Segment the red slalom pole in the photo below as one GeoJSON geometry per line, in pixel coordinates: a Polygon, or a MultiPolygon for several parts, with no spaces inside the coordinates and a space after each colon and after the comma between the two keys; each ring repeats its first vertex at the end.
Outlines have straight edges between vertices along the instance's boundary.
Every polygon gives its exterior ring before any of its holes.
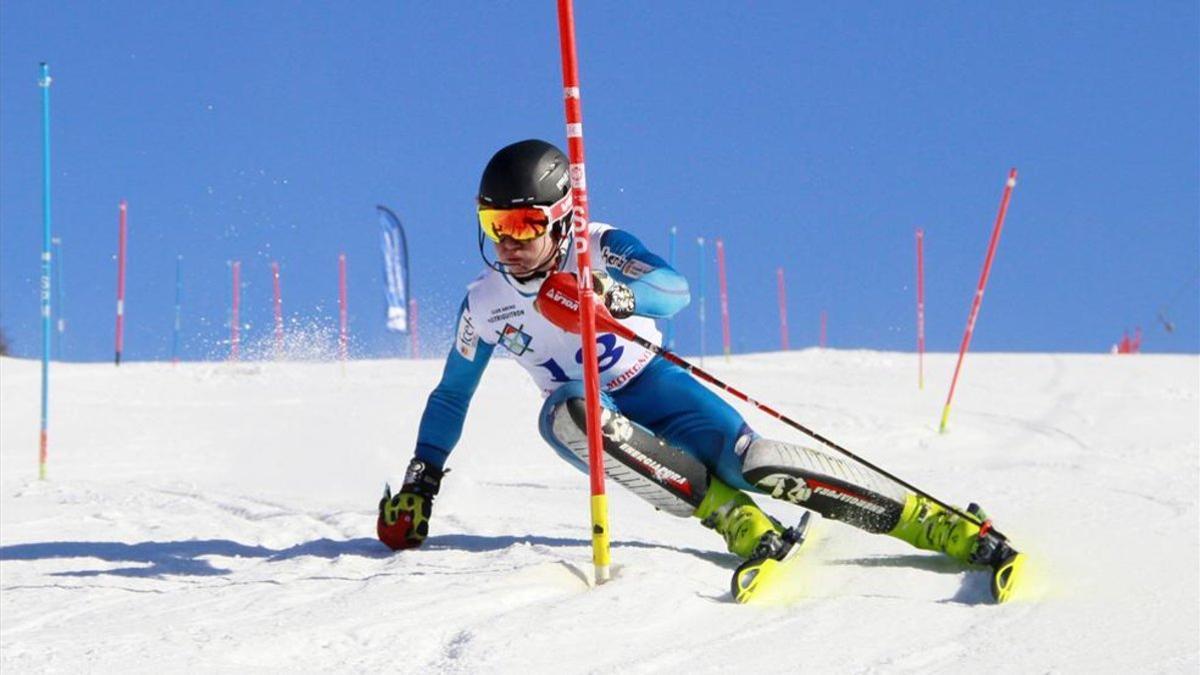
{"type": "Polygon", "coordinates": [[[124,307],[126,280],[127,215],[127,202],[123,199],[119,205],[119,232],[118,267],[115,342],[115,365],[120,366],[123,349],[124,325],[124,307]]]}
{"type": "Polygon", "coordinates": [[[596,583],[601,584],[609,580],[611,575],[610,538],[600,422],[599,380],[596,347],[595,309],[588,229],[589,215],[582,120],[582,107],[579,81],[573,5],[572,0],[558,0],[557,4],[571,189],[574,207],[572,221],[580,293],[578,311],[581,327],[582,364],[585,398],[591,504],[591,521],[593,559],[596,583]]]}
{"type": "Polygon", "coordinates": [[[718,266],[720,306],[722,318],[723,344],[724,353],[728,362],[731,352],[731,341],[726,269],[723,240],[716,239],[716,250],[718,266]]]}
{"type": "Polygon", "coordinates": [[[416,298],[409,298],[409,320],[410,342],[410,358],[415,359],[420,358],[420,345],[417,318],[418,318],[418,306],[416,298]]]}
{"type": "Polygon", "coordinates": [[[339,254],[339,320],[340,324],[339,337],[339,356],[344,363],[348,357],[348,326],[347,303],[346,260],[345,253],[339,254]]]}
{"type": "Polygon", "coordinates": [[[787,321],[786,298],[784,271],[780,266],[777,270],[777,282],[781,339],[781,347],[783,351],[789,350],[789,339],[787,321]]]}
{"type": "Polygon", "coordinates": [[[230,361],[237,361],[239,357],[240,331],[240,262],[235,260],[232,264],[232,284],[233,288],[232,303],[231,324],[230,361]]]}
{"type": "Polygon", "coordinates": [[[284,339],[283,317],[282,308],[280,267],[277,261],[271,263],[272,272],[274,303],[274,336],[275,358],[279,359],[283,353],[284,339]]]}
{"type": "Polygon", "coordinates": [[[923,241],[924,233],[922,229],[916,229],[917,285],[917,337],[918,359],[918,371],[919,389],[923,389],[923,358],[925,350],[924,281],[923,248],[923,241]]]}
{"type": "Polygon", "coordinates": [[[827,314],[826,310],[822,310],[820,313],[819,342],[819,347],[823,349],[827,346],[827,314]]]}
{"type": "Polygon", "coordinates": [[[943,412],[939,429],[941,433],[945,432],[951,404],[962,365],[971,340],[998,243],[1004,223],[1012,192],[1016,184],[1017,174],[1016,168],[1012,168],[1006,181],[998,213],[995,222],[983,268],[969,315],[950,388],[943,412]]]}

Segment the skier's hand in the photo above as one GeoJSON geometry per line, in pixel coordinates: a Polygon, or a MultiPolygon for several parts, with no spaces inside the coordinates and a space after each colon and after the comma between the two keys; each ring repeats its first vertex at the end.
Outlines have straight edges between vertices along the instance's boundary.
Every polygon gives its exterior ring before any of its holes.
{"type": "MultiPolygon", "coordinates": [[[[556,326],[565,331],[573,333],[580,333],[579,308],[579,291],[575,275],[568,272],[557,272],[550,275],[541,285],[535,304],[536,310],[556,326]]],[[[620,332],[627,329],[622,324],[617,324],[606,306],[597,304],[595,320],[598,330],[613,332],[628,338],[620,332]]]]}
{"type": "Polygon", "coordinates": [[[603,271],[593,271],[594,291],[614,318],[623,319],[633,315],[635,311],[635,297],[633,291],[626,285],[614,279],[603,271]]]}
{"type": "Polygon", "coordinates": [[[401,491],[393,497],[389,486],[385,487],[385,493],[379,504],[379,514],[377,522],[377,537],[393,551],[419,547],[427,537],[433,499],[439,490],[443,471],[415,458],[410,463],[401,491]]]}

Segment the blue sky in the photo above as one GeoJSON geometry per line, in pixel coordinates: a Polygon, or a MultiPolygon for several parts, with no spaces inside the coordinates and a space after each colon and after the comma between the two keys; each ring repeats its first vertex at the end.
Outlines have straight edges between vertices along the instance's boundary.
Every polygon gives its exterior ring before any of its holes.
{"type": "MultiPolygon", "coordinates": [[[[1197,3],[613,3],[584,1],[576,9],[593,218],[628,228],[665,255],[668,227],[679,228],[679,268],[697,285],[697,236],[725,238],[735,351],[778,348],[775,268],[786,268],[792,346],[815,344],[820,310],[827,309],[832,347],[910,350],[915,347],[913,229],[926,229],[928,347],[949,352],[958,347],[1007,170],[1021,171],[972,347],[990,351],[1105,351],[1127,328],[1144,327],[1146,351],[1197,352],[1200,348],[1200,57],[1197,3]],[[1176,331],[1167,333],[1155,316],[1165,306],[1176,331]]],[[[285,312],[299,322],[332,328],[336,323],[337,255],[348,255],[353,348],[361,355],[406,354],[405,338],[386,332],[375,203],[389,204],[406,224],[425,345],[444,343],[464,286],[479,271],[473,201],[481,167],[496,149],[517,139],[540,137],[563,143],[557,28],[553,2],[397,3],[77,3],[6,0],[0,7],[0,323],[18,355],[39,354],[38,284],[41,237],[40,60],[52,64],[54,234],[64,239],[65,359],[104,360],[112,358],[118,201],[131,204],[125,359],[161,359],[170,356],[175,256],[184,255],[184,359],[222,356],[230,291],[228,260],[242,260],[244,322],[249,340],[270,334],[272,260],[282,264],[285,312]]],[[[696,353],[700,330],[694,303],[675,324],[681,352],[696,353]]],[[[715,266],[709,262],[707,344],[719,350],[715,266]]]]}

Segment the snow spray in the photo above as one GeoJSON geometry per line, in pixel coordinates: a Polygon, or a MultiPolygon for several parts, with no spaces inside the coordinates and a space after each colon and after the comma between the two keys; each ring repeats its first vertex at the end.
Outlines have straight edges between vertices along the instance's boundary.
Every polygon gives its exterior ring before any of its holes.
{"type": "Polygon", "coordinates": [[[345,253],[341,253],[338,258],[339,314],[339,356],[343,363],[348,359],[348,327],[347,304],[346,259],[345,253]]]}
{"type": "Polygon", "coordinates": [[[281,293],[280,267],[278,262],[271,262],[273,289],[274,336],[274,355],[276,359],[281,358],[284,344],[284,332],[281,293]]]}
{"type": "Polygon", "coordinates": [[[240,329],[240,262],[235,260],[232,264],[232,309],[230,326],[231,328],[230,351],[230,360],[237,361],[239,357],[240,329]]]}

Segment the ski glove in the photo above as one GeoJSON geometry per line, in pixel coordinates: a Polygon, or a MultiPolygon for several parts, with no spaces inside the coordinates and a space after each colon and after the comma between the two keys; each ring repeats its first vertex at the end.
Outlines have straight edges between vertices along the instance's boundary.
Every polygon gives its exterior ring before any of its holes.
{"type": "Polygon", "coordinates": [[[415,458],[410,463],[400,492],[393,496],[389,486],[385,486],[385,492],[379,504],[379,516],[377,522],[377,537],[393,551],[419,547],[426,540],[433,498],[439,491],[443,470],[415,458]]]}
{"type": "Polygon", "coordinates": [[[633,291],[626,285],[614,279],[603,271],[593,271],[594,292],[602,299],[605,306],[614,318],[623,319],[633,315],[635,311],[635,297],[633,291]]]}

